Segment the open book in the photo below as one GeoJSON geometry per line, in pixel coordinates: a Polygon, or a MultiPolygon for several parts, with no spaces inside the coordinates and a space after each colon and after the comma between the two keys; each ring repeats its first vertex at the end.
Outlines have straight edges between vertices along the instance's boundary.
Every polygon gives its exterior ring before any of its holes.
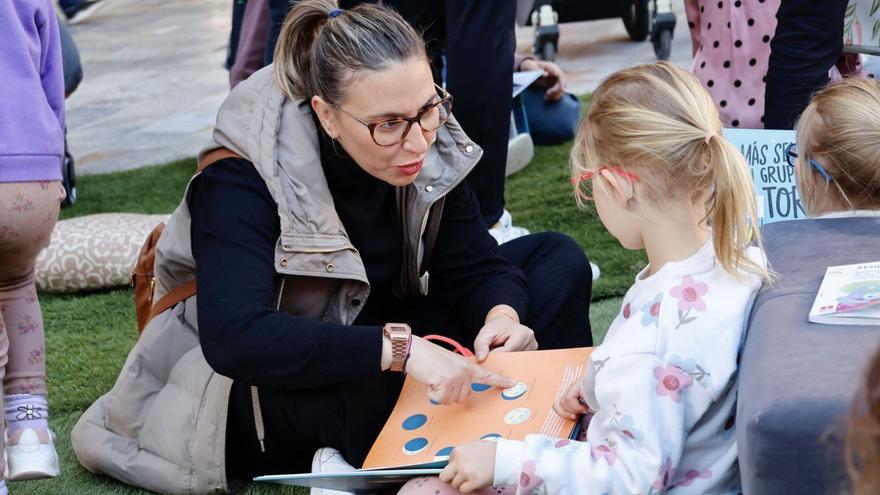
{"type": "Polygon", "coordinates": [[[828,267],[809,315],[809,321],[818,323],[860,325],[880,325],[880,261],[869,263],[828,267]]]}
{"type": "Polygon", "coordinates": [[[517,385],[508,389],[499,389],[476,383],[471,385],[473,392],[465,403],[439,406],[428,399],[426,386],[407,376],[397,403],[360,470],[335,473],[314,473],[262,476],[254,480],[350,491],[366,491],[399,486],[414,476],[438,474],[445,465],[452,450],[456,445],[482,439],[487,440],[502,438],[521,440],[530,434],[540,434],[558,438],[572,438],[576,433],[576,422],[558,416],[551,408],[571,384],[581,379],[587,367],[590,348],[491,354],[481,366],[519,381],[517,385]]]}

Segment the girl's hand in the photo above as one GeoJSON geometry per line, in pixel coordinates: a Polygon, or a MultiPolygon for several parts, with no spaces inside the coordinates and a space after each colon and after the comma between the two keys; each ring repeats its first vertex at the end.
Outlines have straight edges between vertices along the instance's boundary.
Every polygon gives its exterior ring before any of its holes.
{"type": "Polygon", "coordinates": [[[504,314],[500,314],[487,321],[478,334],[474,342],[474,349],[478,361],[482,362],[487,358],[490,351],[505,352],[529,351],[538,349],[538,344],[535,338],[534,331],[504,314]]]}
{"type": "Polygon", "coordinates": [[[578,380],[571,384],[568,389],[560,399],[553,407],[554,411],[561,417],[572,420],[576,420],[579,415],[588,413],[589,409],[586,405],[581,392],[581,380],[578,380]]]}
{"type": "Polygon", "coordinates": [[[491,486],[494,480],[494,471],[496,452],[496,443],[487,441],[476,441],[457,446],[453,449],[447,465],[439,475],[440,480],[451,485],[463,493],[470,493],[491,486]]]}
{"type": "Polygon", "coordinates": [[[414,335],[409,358],[406,365],[406,372],[422,383],[428,385],[428,397],[435,402],[443,404],[458,402],[464,402],[472,392],[471,383],[479,383],[508,389],[516,384],[516,380],[499,375],[468,361],[456,354],[414,335]]]}

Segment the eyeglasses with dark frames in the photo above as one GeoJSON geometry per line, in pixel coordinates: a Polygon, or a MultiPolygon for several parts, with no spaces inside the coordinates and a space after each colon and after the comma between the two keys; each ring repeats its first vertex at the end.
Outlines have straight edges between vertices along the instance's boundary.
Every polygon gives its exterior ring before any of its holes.
{"type": "MultiPolygon", "coordinates": [[[[798,157],[796,143],[791,143],[786,148],[784,153],[786,162],[794,168],[796,160],[798,157]]],[[[826,183],[830,183],[834,179],[820,163],[813,159],[810,159],[810,164],[823,179],[826,183]]]]}
{"type": "Polygon", "coordinates": [[[436,85],[438,100],[422,109],[417,115],[411,118],[402,117],[374,122],[367,122],[355,116],[338,106],[336,108],[356,121],[368,128],[375,144],[385,147],[394,146],[404,141],[413,124],[418,124],[424,132],[433,132],[445,125],[451,113],[453,97],[441,87],[436,85]]]}

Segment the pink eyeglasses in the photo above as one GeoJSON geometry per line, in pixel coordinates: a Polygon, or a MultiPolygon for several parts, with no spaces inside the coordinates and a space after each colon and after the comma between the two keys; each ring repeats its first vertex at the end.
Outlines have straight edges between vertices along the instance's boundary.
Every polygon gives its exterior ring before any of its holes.
{"type": "Polygon", "coordinates": [[[624,170],[619,167],[612,167],[604,166],[595,170],[587,171],[578,176],[572,177],[570,182],[574,185],[576,185],[583,181],[590,180],[601,173],[603,170],[607,170],[620,176],[631,182],[635,182],[641,179],[637,174],[624,170]]]}

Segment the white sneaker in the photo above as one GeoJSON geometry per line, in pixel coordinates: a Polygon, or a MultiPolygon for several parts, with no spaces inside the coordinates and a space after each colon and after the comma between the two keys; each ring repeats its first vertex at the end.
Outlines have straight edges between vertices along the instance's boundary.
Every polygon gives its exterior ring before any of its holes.
{"type": "MultiPolygon", "coordinates": [[[[333,448],[325,447],[317,450],[313,458],[312,467],[312,473],[331,472],[343,472],[356,471],[356,468],[347,463],[339,451],[333,448]]],[[[313,488],[310,489],[310,495],[352,495],[348,492],[345,492],[321,488],[313,488]]]]}
{"type": "Polygon", "coordinates": [[[500,218],[489,230],[490,235],[496,240],[499,245],[509,241],[529,234],[530,232],[526,229],[522,227],[517,227],[512,224],[512,218],[509,211],[505,209],[500,218]]]}
{"type": "Polygon", "coordinates": [[[21,433],[16,444],[12,445],[7,442],[4,454],[6,458],[6,468],[5,477],[11,481],[51,478],[58,476],[60,472],[59,461],[54,445],[54,434],[49,429],[48,443],[41,442],[37,432],[30,428],[25,428],[21,433]]]}
{"type": "Polygon", "coordinates": [[[589,263],[591,268],[592,274],[592,279],[594,282],[600,278],[601,274],[600,267],[591,261],[589,263]]]}
{"type": "Polygon", "coordinates": [[[508,141],[508,150],[505,176],[510,176],[518,172],[527,166],[531,161],[534,155],[534,146],[533,141],[530,135],[526,133],[520,133],[508,141]]]}

